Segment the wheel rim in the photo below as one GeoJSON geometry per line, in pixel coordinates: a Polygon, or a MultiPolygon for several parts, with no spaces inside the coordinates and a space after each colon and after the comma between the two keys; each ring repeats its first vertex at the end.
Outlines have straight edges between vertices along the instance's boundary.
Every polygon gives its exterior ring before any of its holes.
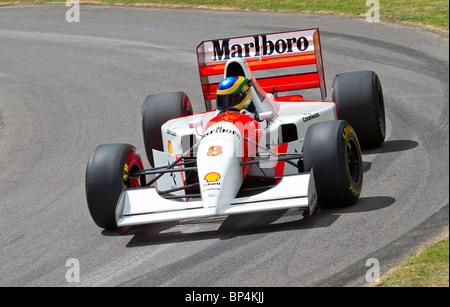
{"type": "Polygon", "coordinates": [[[142,170],[143,168],[142,162],[140,158],[135,152],[131,152],[128,156],[124,167],[124,179],[123,186],[125,189],[130,188],[137,188],[141,186],[141,184],[140,177],[134,177],[130,176],[130,174],[136,171],[142,170]]]}
{"type": "Polygon", "coordinates": [[[358,185],[361,181],[362,175],[362,167],[360,161],[360,154],[359,156],[357,145],[351,140],[350,140],[347,145],[346,153],[347,159],[347,164],[350,175],[354,184],[358,185]]]}
{"type": "Polygon", "coordinates": [[[379,122],[380,127],[381,135],[384,140],[385,134],[386,125],[385,122],[385,115],[384,104],[384,100],[383,95],[381,89],[379,91],[378,106],[380,114],[380,120],[379,118],[380,124],[379,122]]]}

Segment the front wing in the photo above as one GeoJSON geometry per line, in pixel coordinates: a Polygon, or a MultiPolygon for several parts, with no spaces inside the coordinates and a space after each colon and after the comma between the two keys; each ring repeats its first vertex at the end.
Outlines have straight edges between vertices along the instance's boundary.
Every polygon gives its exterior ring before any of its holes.
{"type": "Polygon", "coordinates": [[[283,177],[276,186],[264,192],[252,196],[236,198],[227,203],[211,208],[201,200],[185,202],[180,202],[167,199],[160,196],[155,187],[149,187],[124,190],[119,199],[116,210],[116,222],[118,227],[124,227],[155,223],[162,222],[201,218],[217,216],[296,208],[304,211],[304,215],[311,215],[317,204],[317,195],[314,182],[313,169],[311,172],[288,176],[283,177]]]}

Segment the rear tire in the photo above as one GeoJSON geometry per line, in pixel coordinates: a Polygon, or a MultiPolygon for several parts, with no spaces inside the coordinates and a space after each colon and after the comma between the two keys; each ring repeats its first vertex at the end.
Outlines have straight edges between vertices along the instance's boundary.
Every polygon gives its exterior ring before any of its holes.
{"type": "Polygon", "coordinates": [[[305,171],[313,170],[319,206],[324,207],[334,207],[354,204],[358,199],[362,189],[363,177],[361,151],[358,139],[352,127],[345,121],[341,120],[316,123],[310,126],[306,133],[304,141],[304,158],[303,163],[305,171]]]}
{"type": "Polygon", "coordinates": [[[90,214],[95,223],[100,227],[109,230],[116,229],[116,220],[115,213],[117,202],[123,190],[127,188],[140,186],[140,178],[130,178],[129,174],[134,171],[140,170],[144,168],[141,158],[135,147],[128,144],[107,144],[97,146],[93,151],[89,159],[86,170],[85,185],[87,202],[90,214]]]}
{"type": "Polygon", "coordinates": [[[192,115],[193,111],[191,103],[187,95],[183,92],[173,92],[169,93],[165,93],[152,95],[147,96],[143,104],[142,113],[142,126],[145,149],[148,160],[151,166],[154,167],[153,149],[160,151],[163,151],[161,126],[169,120],[185,116],[192,115]]]}
{"type": "Polygon", "coordinates": [[[355,130],[362,148],[373,148],[380,147],[384,142],[386,131],[384,101],[381,83],[379,78],[375,72],[371,71],[361,71],[339,74],[334,78],[332,88],[332,100],[336,103],[338,118],[348,122],[355,130]]]}

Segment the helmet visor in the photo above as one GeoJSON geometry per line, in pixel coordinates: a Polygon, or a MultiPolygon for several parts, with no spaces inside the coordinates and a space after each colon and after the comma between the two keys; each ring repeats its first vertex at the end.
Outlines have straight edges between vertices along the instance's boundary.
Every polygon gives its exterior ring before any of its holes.
{"type": "Polygon", "coordinates": [[[217,107],[220,111],[221,110],[232,108],[240,104],[245,97],[241,92],[240,93],[230,94],[221,95],[217,95],[217,107]]]}

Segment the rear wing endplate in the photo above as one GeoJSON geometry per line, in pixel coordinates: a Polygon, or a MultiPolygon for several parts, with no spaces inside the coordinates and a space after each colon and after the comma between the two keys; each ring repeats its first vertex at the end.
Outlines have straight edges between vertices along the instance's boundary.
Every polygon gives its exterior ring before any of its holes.
{"type": "Polygon", "coordinates": [[[292,74],[275,73],[273,75],[256,78],[259,85],[266,93],[275,93],[287,91],[293,91],[312,88],[320,88],[322,100],[327,98],[320,41],[319,28],[313,29],[238,37],[204,41],[197,47],[197,56],[201,83],[207,111],[211,109],[211,102],[214,98],[220,80],[214,80],[214,76],[223,75],[226,63],[230,58],[237,57],[245,59],[251,71],[274,69],[301,66],[308,66],[309,71],[300,70],[292,74]]]}

